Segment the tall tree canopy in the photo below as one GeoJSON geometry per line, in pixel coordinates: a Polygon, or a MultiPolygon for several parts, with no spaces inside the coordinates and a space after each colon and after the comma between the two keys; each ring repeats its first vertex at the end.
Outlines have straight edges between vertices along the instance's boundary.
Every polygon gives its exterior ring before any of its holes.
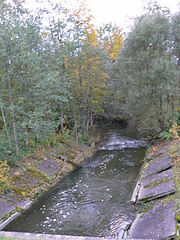
{"type": "Polygon", "coordinates": [[[128,35],[120,52],[114,68],[114,75],[116,87],[112,89],[115,90],[115,107],[119,102],[119,108],[115,109],[121,112],[122,116],[126,118],[138,128],[140,132],[151,135],[154,135],[160,132],[164,129],[168,129],[175,113],[175,108],[177,105],[177,88],[179,84],[179,69],[177,65],[176,57],[178,57],[178,51],[177,47],[178,43],[177,32],[174,28],[179,26],[174,22],[178,20],[176,15],[172,22],[168,14],[162,12],[161,8],[144,15],[143,15],[137,19],[131,31],[128,35]]]}
{"type": "Polygon", "coordinates": [[[81,141],[93,124],[94,117],[101,115],[111,118],[125,119],[136,127],[141,133],[154,136],[163,130],[168,129],[175,115],[180,99],[179,95],[180,83],[179,79],[180,40],[179,36],[180,14],[171,16],[168,10],[160,7],[156,4],[149,6],[145,14],[136,19],[134,26],[123,41],[122,29],[110,23],[96,28],[92,22],[93,17],[83,3],[76,9],[71,11],[59,3],[49,2],[50,9],[40,10],[36,15],[28,12],[23,6],[23,1],[16,1],[0,0],[0,160],[6,158],[12,160],[21,155],[23,151],[39,144],[52,134],[62,129],[66,126],[71,129],[76,137],[77,141],[81,141]]]}

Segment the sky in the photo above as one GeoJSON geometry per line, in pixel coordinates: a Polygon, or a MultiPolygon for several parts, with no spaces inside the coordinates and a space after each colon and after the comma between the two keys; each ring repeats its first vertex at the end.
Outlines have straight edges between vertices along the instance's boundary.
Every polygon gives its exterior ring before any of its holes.
{"type": "MultiPolygon", "coordinates": [[[[116,24],[121,27],[128,27],[129,24],[131,24],[131,19],[141,14],[143,10],[143,6],[149,1],[147,0],[86,0],[87,3],[92,11],[92,13],[98,25],[105,22],[111,22],[116,24]]],[[[163,6],[167,6],[171,11],[173,13],[178,11],[178,3],[180,3],[180,0],[158,0],[158,3],[163,6]]]]}
{"type": "MultiPolygon", "coordinates": [[[[94,18],[94,22],[93,23],[97,26],[104,24],[102,23],[107,23],[111,22],[117,25],[121,28],[124,29],[128,29],[133,23],[133,19],[137,16],[141,14],[143,10],[143,6],[150,0],[84,0],[84,1],[91,10],[92,14],[94,18]]],[[[180,0],[157,0],[158,3],[163,6],[167,6],[170,10],[173,13],[178,12],[176,11],[180,10],[179,6],[180,0]]],[[[25,0],[27,6],[32,9],[36,6],[34,2],[36,0],[25,0]]],[[[46,5],[47,0],[37,0],[39,1],[41,6],[46,5]]],[[[76,2],[73,0],[67,0],[65,1],[69,4],[76,2]]],[[[62,2],[64,0],[53,0],[56,1],[62,2]]]]}

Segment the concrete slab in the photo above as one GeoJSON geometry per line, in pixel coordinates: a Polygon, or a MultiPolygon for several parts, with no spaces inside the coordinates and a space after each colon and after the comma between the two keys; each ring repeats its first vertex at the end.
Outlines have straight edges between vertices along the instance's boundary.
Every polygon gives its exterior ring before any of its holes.
{"type": "Polygon", "coordinates": [[[155,159],[165,157],[163,156],[167,155],[167,152],[155,152],[154,154],[146,157],[146,160],[147,162],[152,160],[155,159]]]}
{"type": "Polygon", "coordinates": [[[172,148],[169,146],[162,146],[154,152],[151,156],[151,158],[155,158],[161,155],[168,154],[168,151],[172,148]]]}
{"type": "MultiPolygon", "coordinates": [[[[21,215],[21,213],[31,207],[33,203],[33,201],[31,201],[27,199],[27,200],[19,202],[14,202],[17,204],[15,205],[11,204],[11,209],[9,210],[4,204],[4,211],[5,215],[8,214],[10,214],[7,219],[0,219],[0,231],[6,227],[6,226],[20,215],[21,215]],[[21,209],[21,212],[18,212],[16,208],[17,207],[21,209]]],[[[3,209],[0,208],[0,213],[3,213],[3,209]]],[[[0,206],[2,206],[1,203],[0,206]]]]}
{"type": "Polygon", "coordinates": [[[21,215],[21,213],[20,212],[16,212],[12,214],[9,218],[4,221],[0,221],[0,230],[2,230],[11,222],[21,215]]]}
{"type": "Polygon", "coordinates": [[[176,191],[175,184],[173,179],[169,179],[165,181],[154,182],[154,186],[152,182],[152,185],[141,186],[138,196],[138,202],[145,202],[165,196],[169,195],[170,194],[175,192],[176,191]]]}
{"type": "Polygon", "coordinates": [[[174,201],[171,201],[165,204],[155,205],[152,209],[147,212],[142,214],[138,214],[130,229],[129,236],[130,234],[130,239],[147,239],[145,240],[152,239],[170,239],[174,236],[176,232],[175,213],[175,205],[174,201]]]}
{"type": "Polygon", "coordinates": [[[170,168],[172,165],[172,160],[170,156],[168,154],[167,156],[162,158],[151,160],[153,161],[148,162],[144,172],[144,178],[145,178],[153,174],[159,173],[165,170],[170,168]]]}
{"type": "Polygon", "coordinates": [[[131,202],[134,203],[137,201],[138,195],[141,185],[141,179],[139,179],[136,184],[133,194],[131,198],[131,202]]]}
{"type": "Polygon", "coordinates": [[[101,237],[89,237],[83,236],[85,237],[79,236],[71,236],[59,235],[41,234],[28,233],[14,232],[0,232],[0,237],[6,237],[15,239],[28,240],[61,240],[104,240],[107,238],[101,237]]]}
{"type": "Polygon", "coordinates": [[[152,184],[159,181],[163,181],[163,180],[165,181],[166,179],[170,179],[174,177],[174,171],[173,169],[169,169],[165,171],[157,174],[151,175],[143,179],[142,183],[143,187],[148,186],[146,185],[152,184]]]}
{"type": "Polygon", "coordinates": [[[12,203],[6,202],[8,201],[0,200],[0,219],[6,214],[7,214],[13,210],[14,209],[14,205],[13,207],[12,203]]]}
{"type": "Polygon", "coordinates": [[[42,171],[48,175],[51,176],[56,176],[58,171],[59,171],[60,167],[60,163],[54,160],[47,158],[43,159],[45,160],[40,161],[38,165],[38,169],[42,171]]]}

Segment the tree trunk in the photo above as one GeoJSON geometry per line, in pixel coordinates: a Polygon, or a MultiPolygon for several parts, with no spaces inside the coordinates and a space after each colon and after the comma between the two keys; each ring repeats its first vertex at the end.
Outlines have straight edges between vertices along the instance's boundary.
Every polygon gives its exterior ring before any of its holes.
{"type": "Polygon", "coordinates": [[[92,99],[92,93],[93,95],[92,90],[92,86],[90,86],[90,95],[89,99],[90,111],[90,125],[93,126],[93,112],[92,99]]]}
{"type": "Polygon", "coordinates": [[[39,123],[38,119],[37,110],[35,110],[36,118],[36,142],[39,142],[40,137],[39,134],[39,123]]]}
{"type": "Polygon", "coordinates": [[[93,113],[92,108],[91,106],[90,119],[90,125],[93,126],[93,113]]]}
{"type": "Polygon", "coordinates": [[[78,143],[78,133],[77,124],[76,111],[74,100],[74,97],[73,99],[73,103],[72,101],[73,105],[73,112],[74,124],[75,132],[76,140],[78,143]]]}
{"type": "Polygon", "coordinates": [[[8,88],[9,92],[10,104],[11,106],[10,111],[12,119],[13,131],[14,143],[15,145],[16,155],[18,155],[19,151],[18,141],[17,132],[16,124],[15,119],[14,107],[12,93],[11,81],[9,75],[8,78],[8,88]]]}
{"type": "Polygon", "coordinates": [[[90,108],[89,93],[89,88],[90,76],[89,72],[90,68],[90,65],[88,61],[87,71],[86,76],[87,74],[86,79],[86,95],[84,100],[85,104],[84,103],[85,108],[84,106],[86,113],[86,131],[88,132],[90,120],[90,110],[89,112],[90,108]]]}
{"type": "MultiPolygon", "coordinates": [[[[23,102],[22,106],[24,114],[25,130],[24,128],[25,140],[25,145],[28,146],[29,144],[29,139],[27,127],[27,121],[28,123],[27,118],[27,116],[25,108],[26,104],[26,87],[27,87],[25,83],[23,83],[22,86],[22,95],[24,99],[23,102]]],[[[27,63],[25,68],[26,70],[26,75],[27,79],[29,78],[28,69],[27,63]]]]}
{"type": "Polygon", "coordinates": [[[61,106],[60,121],[60,129],[62,130],[64,127],[64,103],[62,103],[61,106]]]}
{"type": "Polygon", "coordinates": [[[4,124],[6,134],[9,146],[10,150],[12,148],[10,140],[9,135],[8,129],[5,116],[2,104],[1,105],[1,111],[2,117],[4,124]]]}
{"type": "Polygon", "coordinates": [[[64,81],[66,78],[66,68],[64,59],[63,57],[63,62],[62,66],[63,70],[63,76],[61,77],[62,81],[61,80],[62,84],[62,92],[63,100],[61,104],[61,108],[60,119],[60,125],[61,131],[64,127],[64,98],[65,94],[64,92],[65,88],[64,87],[65,81],[64,81]]]}
{"type": "Polygon", "coordinates": [[[83,93],[82,78],[82,70],[81,61],[79,64],[79,78],[80,92],[80,103],[81,117],[81,127],[83,131],[85,130],[85,126],[84,115],[84,110],[83,97],[83,93]]]}
{"type": "Polygon", "coordinates": [[[27,128],[25,125],[25,145],[28,146],[29,145],[29,141],[27,128]]]}

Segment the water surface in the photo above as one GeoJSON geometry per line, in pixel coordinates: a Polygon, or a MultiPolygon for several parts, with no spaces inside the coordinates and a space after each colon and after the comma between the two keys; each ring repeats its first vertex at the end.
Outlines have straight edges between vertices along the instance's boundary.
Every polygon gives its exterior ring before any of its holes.
{"type": "Polygon", "coordinates": [[[97,236],[106,236],[118,234],[125,225],[133,220],[135,211],[134,206],[130,201],[135,183],[145,154],[146,144],[142,139],[137,139],[137,134],[133,131],[126,128],[115,125],[105,126],[97,129],[101,132],[102,140],[97,149],[97,151],[91,159],[84,162],[81,169],[76,170],[59,183],[54,190],[50,192],[44,197],[28,211],[15,221],[4,230],[13,231],[44,233],[55,234],[97,236]]]}

